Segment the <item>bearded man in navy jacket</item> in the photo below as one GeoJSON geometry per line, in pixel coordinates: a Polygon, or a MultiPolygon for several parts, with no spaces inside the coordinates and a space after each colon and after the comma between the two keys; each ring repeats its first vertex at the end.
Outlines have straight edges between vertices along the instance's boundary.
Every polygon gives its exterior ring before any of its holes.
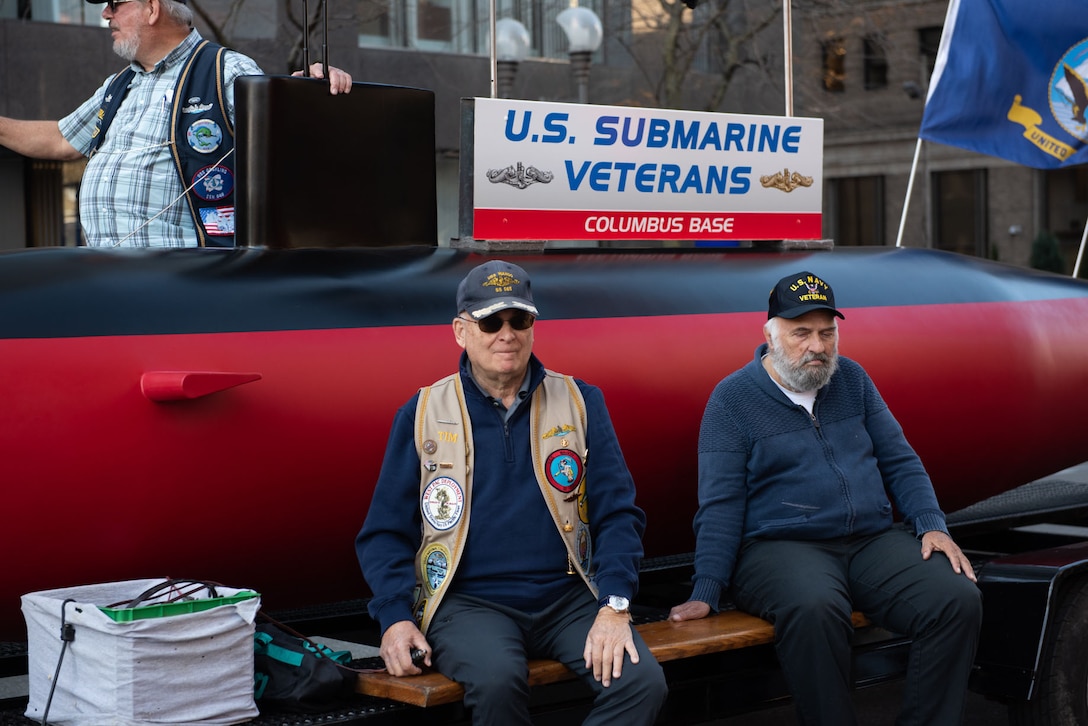
{"type": "Polygon", "coordinates": [[[585,724],[652,725],[668,693],[661,668],[630,623],[629,606],[637,587],[645,515],[635,504],[635,490],[599,388],[546,369],[532,352],[536,308],[524,268],[495,259],[473,269],[460,283],[453,326],[455,341],[464,349],[458,372],[424,388],[397,412],[372,503],[355,544],[361,568],[374,595],[368,609],[382,629],[381,656],[394,677],[421,673],[417,664],[430,666],[463,685],[474,724],[529,725],[527,659],[550,658],[563,662],[593,690],[595,702],[585,724]],[[593,450],[593,468],[587,466],[587,451],[593,450]]]}
{"type": "Polygon", "coordinates": [[[912,641],[900,726],[934,726],[960,723],[981,620],[981,600],[971,563],[951,538],[927,472],[869,377],[858,363],[838,355],[838,319],[844,319],[827,282],[808,271],[782,278],[771,291],[764,343],[756,350],[754,360],[719,383],[707,401],[699,437],[699,508],[694,521],[697,544],[693,593],[689,601],[671,609],[671,620],[698,619],[719,608],[723,593],[730,593],[739,608],[775,623],[776,654],[794,700],[799,723],[844,726],[857,723],[851,701],[851,611],[860,610],[877,625],[910,636],[912,641]],[[893,502],[905,520],[893,524],[893,502]]]}

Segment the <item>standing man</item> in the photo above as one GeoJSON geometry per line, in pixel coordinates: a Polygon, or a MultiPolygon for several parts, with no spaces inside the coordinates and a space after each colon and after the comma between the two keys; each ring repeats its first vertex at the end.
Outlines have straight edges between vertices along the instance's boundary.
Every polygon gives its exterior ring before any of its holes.
{"type": "Polygon", "coordinates": [[[764,343],[756,350],[754,360],[716,385],[706,406],[699,438],[699,508],[694,521],[697,543],[693,594],[689,601],[671,609],[671,620],[698,619],[719,608],[721,594],[730,588],[737,607],[775,623],[776,653],[795,703],[799,723],[844,726],[857,723],[851,701],[851,611],[860,610],[877,625],[911,637],[912,643],[900,726],[947,726],[960,723],[981,620],[981,600],[971,563],[949,535],[928,474],[866,372],[856,363],[837,354],[839,312],[830,285],[809,271],[781,279],[771,291],[764,343]],[[905,528],[893,524],[893,503],[905,519],[905,528]]]}
{"type": "Polygon", "coordinates": [[[585,724],[653,724],[667,692],[662,670],[630,623],[629,604],[636,591],[645,515],[635,504],[635,490],[599,388],[546,369],[532,353],[536,309],[525,269],[497,259],[473,268],[459,285],[452,333],[463,351],[458,372],[422,389],[397,412],[371,506],[356,542],[358,560],[374,596],[368,608],[382,628],[381,654],[391,675],[419,674],[411,652],[423,651],[423,662],[461,684],[475,724],[529,725],[527,659],[552,658],[563,662],[595,691],[594,707],[585,724]]]}
{"type": "MultiPolygon", "coordinates": [[[[25,121],[0,117],[0,144],[31,158],[70,161],[90,156],[80,187],[80,216],[88,246],[232,247],[234,243],[234,81],[238,76],[263,74],[253,59],[204,40],[192,25],[193,13],[183,0],[87,0],[104,6],[102,16],[109,24],[115,53],[131,63],[127,69],[110,77],[85,103],[60,121],[25,121]]],[[[330,94],[350,92],[351,77],[339,69],[329,68],[330,94]]],[[[320,62],[310,68],[314,76],[323,77],[320,62]]]]}

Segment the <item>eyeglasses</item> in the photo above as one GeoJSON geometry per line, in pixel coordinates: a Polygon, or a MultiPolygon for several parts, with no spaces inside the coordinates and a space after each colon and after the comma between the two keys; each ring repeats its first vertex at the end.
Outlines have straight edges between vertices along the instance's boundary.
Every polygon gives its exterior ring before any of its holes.
{"type": "Polygon", "coordinates": [[[506,321],[498,314],[494,314],[478,320],[458,316],[462,321],[476,323],[482,333],[493,334],[499,332],[502,328],[505,322],[509,322],[511,328],[517,331],[523,331],[533,327],[535,320],[535,316],[523,311],[515,311],[506,321]]]}
{"type": "Polygon", "coordinates": [[[118,5],[129,2],[134,0],[106,0],[106,4],[109,9],[111,13],[115,13],[118,5]]]}

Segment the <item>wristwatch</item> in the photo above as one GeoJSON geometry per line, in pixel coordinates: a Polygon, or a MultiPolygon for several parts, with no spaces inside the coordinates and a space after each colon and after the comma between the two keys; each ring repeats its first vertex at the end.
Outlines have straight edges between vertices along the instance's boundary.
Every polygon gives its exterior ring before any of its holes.
{"type": "Polygon", "coordinates": [[[623,614],[628,612],[630,603],[629,599],[623,596],[611,595],[606,598],[603,598],[605,604],[617,613],[623,614]]]}

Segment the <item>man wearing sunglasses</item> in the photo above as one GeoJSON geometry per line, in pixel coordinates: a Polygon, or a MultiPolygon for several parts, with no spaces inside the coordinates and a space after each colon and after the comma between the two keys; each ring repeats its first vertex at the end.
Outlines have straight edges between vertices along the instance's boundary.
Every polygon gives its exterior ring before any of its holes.
{"type": "Polygon", "coordinates": [[[536,308],[524,268],[495,259],[472,269],[459,285],[452,334],[462,349],[460,371],[424,388],[397,412],[372,503],[355,544],[361,568],[374,595],[368,608],[382,628],[381,654],[391,675],[418,674],[428,665],[463,685],[474,724],[530,724],[526,659],[549,658],[562,661],[595,691],[594,707],[584,724],[653,724],[667,692],[662,670],[630,623],[629,604],[636,591],[645,515],[635,504],[635,491],[599,388],[549,370],[532,354],[536,308]]]}
{"type": "MultiPolygon", "coordinates": [[[[192,25],[193,13],[184,0],[87,0],[103,6],[102,17],[109,23],[114,51],[131,65],[108,79],[85,103],[60,121],[25,121],[0,117],[0,144],[28,157],[65,161],[90,157],[80,185],[80,217],[88,246],[231,247],[234,239],[234,81],[238,76],[263,74],[253,59],[204,40],[192,25]]],[[[340,69],[329,68],[330,94],[349,93],[352,79],[340,69]]],[[[320,62],[311,67],[312,76],[323,78],[320,62]]]]}

